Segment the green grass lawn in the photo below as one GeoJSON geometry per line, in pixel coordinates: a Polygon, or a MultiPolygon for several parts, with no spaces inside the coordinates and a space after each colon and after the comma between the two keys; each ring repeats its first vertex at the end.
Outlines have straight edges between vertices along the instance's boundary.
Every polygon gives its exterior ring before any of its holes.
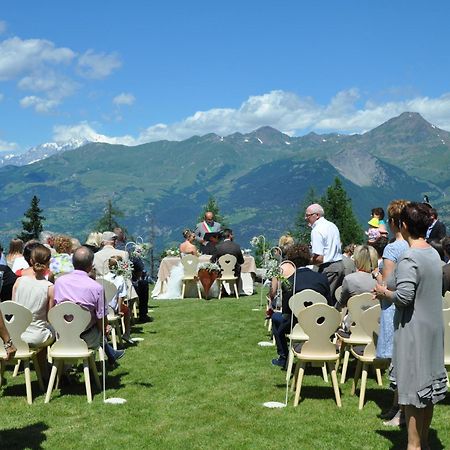
{"type": "MultiPolygon", "coordinates": [[[[369,380],[365,408],[358,412],[358,397],[350,397],[351,379],[342,386],[342,409],[336,407],[331,383],[325,385],[317,369],[307,369],[300,405],[294,409],[292,394],[287,409],[266,409],[262,403],[269,401],[285,402],[285,373],[269,363],[276,355],[273,347],[258,347],[257,342],[268,339],[267,331],[263,325],[264,311],[251,311],[260,304],[259,295],[237,299],[231,298],[216,300],[169,300],[151,301],[155,322],[135,326],[133,335],[145,338],[136,346],[128,349],[119,366],[107,374],[107,397],[121,397],[128,401],[123,405],[104,404],[101,392],[95,391],[93,403],[87,404],[82,380],[74,386],[55,391],[49,404],[44,405],[44,395],[38,392],[37,382],[33,381],[34,403],[30,407],[26,402],[23,374],[14,379],[10,371],[6,372],[7,383],[0,398],[0,449],[126,449],[277,449],[391,449],[404,448],[406,434],[404,430],[384,428],[377,414],[391,402],[391,392],[369,380]]],[[[437,406],[432,426],[431,445],[433,449],[450,449],[450,398],[437,406]]]]}

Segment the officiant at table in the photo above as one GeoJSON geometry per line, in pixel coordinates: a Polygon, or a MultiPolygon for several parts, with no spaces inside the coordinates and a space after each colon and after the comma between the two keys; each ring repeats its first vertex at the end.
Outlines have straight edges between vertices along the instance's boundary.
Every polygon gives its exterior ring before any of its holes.
{"type": "Polygon", "coordinates": [[[200,245],[200,252],[203,254],[208,254],[204,251],[204,247],[208,244],[209,240],[205,239],[205,234],[217,233],[221,231],[221,225],[219,222],[215,222],[213,212],[209,211],[205,212],[204,221],[197,224],[195,231],[196,240],[200,245]]]}

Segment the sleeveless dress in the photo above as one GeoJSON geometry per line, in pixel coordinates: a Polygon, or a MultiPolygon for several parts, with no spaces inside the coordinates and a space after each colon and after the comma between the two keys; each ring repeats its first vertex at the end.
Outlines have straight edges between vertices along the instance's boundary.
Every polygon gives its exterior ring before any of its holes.
{"type": "Polygon", "coordinates": [[[47,320],[48,296],[48,287],[53,284],[46,280],[37,280],[31,277],[26,276],[21,278],[15,293],[13,300],[29,309],[33,316],[32,321],[26,330],[22,335],[23,340],[28,343],[31,347],[43,347],[51,344],[54,338],[53,331],[47,320]]]}

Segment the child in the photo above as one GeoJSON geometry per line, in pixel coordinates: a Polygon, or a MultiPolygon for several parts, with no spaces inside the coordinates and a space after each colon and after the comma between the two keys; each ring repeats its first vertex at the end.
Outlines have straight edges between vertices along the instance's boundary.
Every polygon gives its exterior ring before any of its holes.
{"type": "Polygon", "coordinates": [[[371,210],[371,214],[372,218],[368,223],[370,228],[366,232],[368,239],[368,243],[373,243],[377,241],[382,236],[387,238],[388,232],[386,227],[386,223],[384,220],[384,211],[382,207],[378,207],[371,210]]]}

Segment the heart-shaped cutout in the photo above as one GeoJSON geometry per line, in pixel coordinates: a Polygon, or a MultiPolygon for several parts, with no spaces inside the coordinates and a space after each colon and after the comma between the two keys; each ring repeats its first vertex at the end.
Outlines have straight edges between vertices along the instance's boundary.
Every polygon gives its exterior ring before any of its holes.
{"type": "Polygon", "coordinates": [[[64,320],[69,323],[73,321],[74,317],[73,315],[69,314],[65,315],[64,316],[64,320]]]}
{"type": "Polygon", "coordinates": [[[305,301],[304,304],[305,307],[308,307],[313,305],[313,302],[309,301],[305,301]]]}

